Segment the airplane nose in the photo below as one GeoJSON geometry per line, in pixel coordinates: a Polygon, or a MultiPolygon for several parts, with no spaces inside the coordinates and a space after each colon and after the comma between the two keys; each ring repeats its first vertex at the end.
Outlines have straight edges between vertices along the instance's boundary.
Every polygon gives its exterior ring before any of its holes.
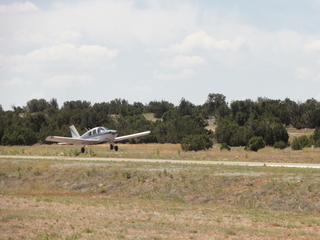
{"type": "Polygon", "coordinates": [[[112,131],[113,136],[114,135],[117,135],[118,134],[117,131],[113,130],[115,131],[112,131]]]}

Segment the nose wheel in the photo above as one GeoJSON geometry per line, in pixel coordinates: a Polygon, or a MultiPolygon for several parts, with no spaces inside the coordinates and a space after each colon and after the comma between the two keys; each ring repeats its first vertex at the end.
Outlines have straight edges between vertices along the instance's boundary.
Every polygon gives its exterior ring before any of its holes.
{"type": "Polygon", "coordinates": [[[110,144],[110,150],[114,150],[113,149],[116,151],[118,151],[118,146],[114,146],[113,144],[110,144]]]}

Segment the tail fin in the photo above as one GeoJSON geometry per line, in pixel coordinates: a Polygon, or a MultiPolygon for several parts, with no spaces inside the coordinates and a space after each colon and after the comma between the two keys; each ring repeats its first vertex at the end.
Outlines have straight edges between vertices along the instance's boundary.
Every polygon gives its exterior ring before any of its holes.
{"type": "Polygon", "coordinates": [[[71,134],[73,139],[74,138],[80,138],[80,135],[74,125],[71,125],[70,128],[71,134]]]}

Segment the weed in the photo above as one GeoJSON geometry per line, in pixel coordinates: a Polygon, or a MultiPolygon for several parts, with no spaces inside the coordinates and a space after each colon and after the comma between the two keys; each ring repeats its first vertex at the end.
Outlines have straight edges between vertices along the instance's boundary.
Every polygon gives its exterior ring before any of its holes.
{"type": "Polygon", "coordinates": [[[82,235],[78,233],[74,233],[65,237],[65,240],[76,240],[82,237],[82,235]]]}
{"type": "Polygon", "coordinates": [[[58,235],[60,234],[54,233],[50,233],[44,232],[46,233],[38,233],[35,238],[35,240],[44,240],[53,239],[62,238],[58,235]]]}
{"type": "Polygon", "coordinates": [[[70,150],[68,155],[71,156],[79,156],[81,153],[82,152],[76,149],[71,149],[73,150],[70,150]]]}
{"type": "Polygon", "coordinates": [[[91,149],[90,148],[89,155],[92,157],[98,155],[91,149]]]}
{"type": "Polygon", "coordinates": [[[33,173],[35,177],[36,176],[41,176],[42,174],[42,172],[38,170],[33,173]]]}
{"type": "Polygon", "coordinates": [[[131,177],[131,172],[129,171],[124,171],[126,172],[122,172],[122,177],[126,179],[130,179],[131,177]]]}
{"type": "Polygon", "coordinates": [[[104,194],[108,191],[107,190],[103,188],[104,189],[100,189],[99,193],[100,191],[100,194],[104,194]]]}
{"type": "Polygon", "coordinates": [[[85,232],[88,233],[92,233],[94,231],[89,228],[85,228],[85,232]]]}
{"type": "Polygon", "coordinates": [[[4,178],[2,179],[8,178],[8,177],[7,173],[1,172],[0,173],[0,178],[4,178]]]}
{"type": "Polygon", "coordinates": [[[230,229],[223,229],[224,232],[229,235],[236,235],[236,232],[234,230],[230,229]]]}
{"type": "Polygon", "coordinates": [[[86,171],[86,176],[88,177],[92,177],[96,175],[98,171],[97,170],[93,164],[92,168],[86,171]]]}
{"type": "Polygon", "coordinates": [[[23,219],[21,218],[23,217],[14,215],[10,215],[8,216],[4,216],[1,218],[1,222],[8,222],[13,219],[16,219],[21,221],[23,219]]]}
{"type": "Polygon", "coordinates": [[[145,177],[143,175],[139,175],[138,178],[138,182],[140,183],[144,183],[145,181],[145,177]]]}

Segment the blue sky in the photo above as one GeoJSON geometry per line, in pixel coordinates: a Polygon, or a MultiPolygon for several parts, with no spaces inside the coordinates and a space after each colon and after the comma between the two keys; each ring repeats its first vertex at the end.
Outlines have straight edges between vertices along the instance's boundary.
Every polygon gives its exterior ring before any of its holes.
{"type": "Polygon", "coordinates": [[[60,106],[66,101],[77,100],[86,100],[93,104],[97,102],[107,102],[116,98],[127,99],[130,103],[166,100],[177,105],[183,97],[197,105],[205,101],[209,93],[220,93],[226,96],[228,101],[248,99],[256,100],[258,96],[276,99],[290,98],[295,101],[305,101],[313,97],[320,101],[320,29],[318,25],[320,21],[320,0],[276,0],[263,1],[245,0],[241,1],[231,0],[220,1],[180,0],[175,1],[157,0],[51,1],[0,1],[0,103],[5,110],[10,110],[12,106],[25,106],[28,101],[35,98],[57,98],[60,106]]]}

